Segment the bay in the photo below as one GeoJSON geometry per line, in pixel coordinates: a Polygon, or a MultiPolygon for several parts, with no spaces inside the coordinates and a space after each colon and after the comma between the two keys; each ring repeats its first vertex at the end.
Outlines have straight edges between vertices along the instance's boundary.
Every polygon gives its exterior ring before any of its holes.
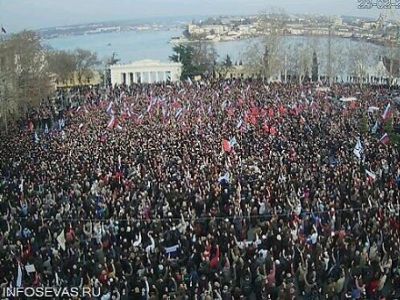
{"type": "MultiPolygon", "coordinates": [[[[77,48],[82,48],[97,52],[99,58],[104,59],[110,57],[115,52],[121,63],[127,63],[138,60],[147,59],[159,60],[163,62],[169,61],[169,57],[172,53],[173,46],[170,42],[171,38],[182,35],[182,29],[174,29],[170,30],[128,31],[96,34],[75,36],[64,36],[43,41],[52,48],[62,50],[73,50],[77,48]]],[[[349,68],[354,64],[354,57],[361,57],[368,66],[374,66],[383,55],[387,55],[387,51],[384,47],[375,45],[362,41],[340,38],[331,38],[333,64],[336,64],[342,74],[350,74],[349,68]]],[[[322,72],[326,69],[328,52],[328,37],[318,37],[286,36],[282,38],[282,60],[285,55],[288,61],[288,68],[295,68],[298,63],[298,59],[299,53],[304,52],[310,53],[315,50],[318,56],[320,67],[322,72]]],[[[251,46],[258,45],[262,52],[261,38],[250,39],[220,42],[214,42],[215,47],[219,56],[219,61],[221,61],[229,54],[233,62],[246,61],[246,53],[251,46]]]]}

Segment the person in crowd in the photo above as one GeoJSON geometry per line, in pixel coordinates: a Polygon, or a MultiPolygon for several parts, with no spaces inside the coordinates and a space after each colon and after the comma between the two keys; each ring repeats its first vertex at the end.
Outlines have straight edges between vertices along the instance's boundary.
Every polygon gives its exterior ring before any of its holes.
{"type": "Polygon", "coordinates": [[[400,239],[399,192],[400,168],[399,149],[394,141],[387,141],[388,124],[399,124],[399,114],[388,88],[350,85],[334,85],[328,90],[314,84],[266,84],[259,80],[214,81],[118,86],[106,89],[88,88],[59,93],[57,102],[46,101],[24,121],[0,136],[0,287],[16,286],[20,280],[22,286],[94,287],[101,291],[90,299],[400,299],[400,239]]]}

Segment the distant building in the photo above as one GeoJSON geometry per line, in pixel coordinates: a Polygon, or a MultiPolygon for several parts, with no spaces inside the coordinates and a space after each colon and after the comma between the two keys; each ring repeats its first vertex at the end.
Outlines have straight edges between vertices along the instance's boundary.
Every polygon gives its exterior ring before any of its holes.
{"type": "Polygon", "coordinates": [[[343,19],[340,17],[335,17],[333,21],[334,22],[334,26],[343,26],[343,19]]]}
{"type": "Polygon", "coordinates": [[[362,27],[364,29],[369,30],[373,30],[382,29],[384,26],[385,22],[385,18],[383,14],[380,14],[379,18],[375,21],[369,21],[363,22],[362,27]]]}
{"type": "Polygon", "coordinates": [[[133,83],[145,83],[168,82],[168,81],[175,82],[180,80],[182,69],[182,64],[178,63],[163,63],[159,61],[151,60],[140,60],[142,61],[137,61],[130,64],[120,65],[114,65],[110,66],[111,76],[111,81],[112,85],[119,84],[125,84],[129,85],[133,83]]]}

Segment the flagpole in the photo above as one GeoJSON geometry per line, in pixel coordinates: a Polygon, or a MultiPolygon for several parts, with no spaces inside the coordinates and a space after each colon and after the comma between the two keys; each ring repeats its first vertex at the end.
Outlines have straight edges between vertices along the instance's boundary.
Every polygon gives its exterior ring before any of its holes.
{"type": "Polygon", "coordinates": [[[239,157],[240,165],[240,176],[242,176],[242,171],[243,173],[241,154],[242,156],[243,150],[242,146],[243,144],[243,134],[242,129],[241,131],[239,127],[241,139],[240,144],[240,148],[241,152],[239,157]]]}

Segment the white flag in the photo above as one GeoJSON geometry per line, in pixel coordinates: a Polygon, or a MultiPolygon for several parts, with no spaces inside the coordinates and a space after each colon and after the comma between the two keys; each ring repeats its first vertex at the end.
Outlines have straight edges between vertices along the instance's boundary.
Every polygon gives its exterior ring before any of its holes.
{"type": "Polygon", "coordinates": [[[236,126],[236,127],[238,130],[241,126],[243,122],[243,121],[241,118],[236,126]]]}
{"type": "Polygon", "coordinates": [[[175,117],[176,118],[177,118],[182,114],[183,108],[181,108],[176,112],[175,117]]]}
{"type": "Polygon", "coordinates": [[[230,180],[229,173],[230,172],[226,172],[224,176],[219,177],[218,181],[221,183],[221,182],[226,181],[228,184],[229,182],[229,178],[230,180]]]}
{"type": "Polygon", "coordinates": [[[18,270],[16,283],[16,287],[21,287],[22,285],[22,272],[21,263],[18,262],[18,270]]]}
{"type": "Polygon", "coordinates": [[[353,151],[354,155],[355,154],[357,158],[361,160],[362,158],[363,151],[363,147],[361,143],[360,139],[358,139],[355,147],[353,151]]]}
{"type": "Polygon", "coordinates": [[[29,264],[25,266],[25,269],[27,273],[32,273],[36,272],[35,266],[33,264],[29,264]]]}
{"type": "Polygon", "coordinates": [[[379,108],[375,106],[371,106],[368,108],[368,112],[370,113],[374,113],[372,112],[379,110],[379,108]]]}
{"type": "Polygon", "coordinates": [[[378,121],[376,121],[375,125],[372,127],[371,132],[372,134],[376,134],[376,133],[378,129],[378,121]]]}
{"type": "Polygon", "coordinates": [[[390,111],[391,105],[392,104],[388,103],[382,116],[382,118],[385,122],[390,116],[390,111]]]}
{"type": "Polygon", "coordinates": [[[61,246],[61,249],[65,251],[66,247],[65,244],[66,242],[64,234],[64,228],[61,233],[57,236],[57,243],[58,241],[60,248],[61,246]]]}
{"type": "Polygon", "coordinates": [[[35,132],[34,139],[35,139],[35,143],[39,143],[40,140],[39,139],[37,132],[35,132]]]}
{"type": "Polygon", "coordinates": [[[24,180],[22,177],[21,182],[19,186],[20,192],[23,193],[24,187],[24,180]]]}

